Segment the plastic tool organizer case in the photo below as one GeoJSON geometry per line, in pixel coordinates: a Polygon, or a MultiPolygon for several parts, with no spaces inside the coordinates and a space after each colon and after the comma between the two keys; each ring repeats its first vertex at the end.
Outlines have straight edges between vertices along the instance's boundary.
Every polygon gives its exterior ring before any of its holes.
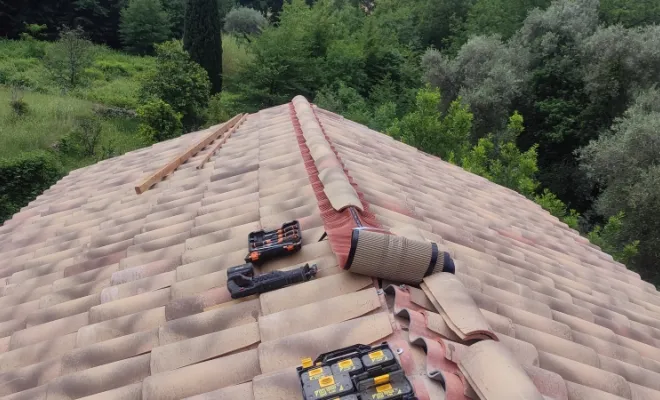
{"type": "Polygon", "coordinates": [[[249,252],[245,259],[246,263],[252,263],[255,265],[260,265],[275,258],[292,254],[300,250],[302,246],[302,236],[299,221],[294,221],[283,224],[282,227],[276,230],[268,231],[263,230],[250,233],[248,237],[248,246],[249,252]]]}
{"type": "Polygon", "coordinates": [[[305,400],[417,400],[410,382],[405,376],[403,370],[387,342],[376,346],[356,345],[320,355],[313,363],[310,359],[304,360],[302,367],[297,367],[305,400]]]}

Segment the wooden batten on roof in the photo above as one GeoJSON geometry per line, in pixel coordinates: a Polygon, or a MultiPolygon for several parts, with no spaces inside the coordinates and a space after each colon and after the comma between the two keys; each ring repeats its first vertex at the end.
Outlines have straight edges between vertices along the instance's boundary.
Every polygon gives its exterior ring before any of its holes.
{"type": "MultiPolygon", "coordinates": [[[[184,153],[174,158],[164,166],[153,173],[146,176],[139,184],[134,187],[137,194],[142,194],[154,185],[170,174],[190,158],[224,134],[231,131],[233,127],[244,120],[245,114],[238,114],[207,136],[187,149],[184,153]]],[[[225,142],[221,139],[221,143],[225,142]]]]}

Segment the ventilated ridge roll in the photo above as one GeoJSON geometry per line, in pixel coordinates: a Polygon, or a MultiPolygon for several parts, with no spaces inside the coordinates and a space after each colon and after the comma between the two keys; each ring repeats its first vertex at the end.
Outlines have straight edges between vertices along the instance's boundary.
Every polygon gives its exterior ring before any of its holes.
{"type": "Polygon", "coordinates": [[[356,228],[352,231],[351,248],[345,268],[352,272],[409,284],[419,284],[424,277],[438,271],[442,271],[445,258],[444,253],[439,255],[438,246],[434,243],[425,241],[409,239],[405,237],[356,228]]]}

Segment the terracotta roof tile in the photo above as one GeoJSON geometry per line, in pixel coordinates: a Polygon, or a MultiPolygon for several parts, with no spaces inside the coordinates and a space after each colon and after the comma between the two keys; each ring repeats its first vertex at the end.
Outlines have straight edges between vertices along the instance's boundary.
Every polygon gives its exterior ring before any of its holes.
{"type": "MultiPolygon", "coordinates": [[[[421,288],[392,286],[387,290],[395,299],[377,292],[380,281],[340,270],[347,256],[352,222],[336,210],[353,203],[366,226],[391,228],[393,234],[434,242],[454,258],[462,297],[473,301],[470,310],[494,331],[508,359],[521,367],[545,399],[659,399],[660,351],[660,296],[654,287],[523,196],[335,114],[320,109],[299,98],[293,103],[250,114],[200,170],[196,167],[209,150],[204,149],[142,195],[135,195],[134,185],[218,127],[202,130],[72,172],[0,227],[0,381],[0,393],[10,399],[74,399],[139,400],[176,398],[270,400],[299,398],[300,388],[292,368],[303,358],[349,344],[388,341],[403,350],[400,359],[422,399],[440,399],[476,395],[474,389],[451,372],[444,386],[426,374],[457,362],[467,350],[439,312],[421,288]],[[227,290],[226,269],[244,262],[248,232],[277,226],[296,217],[303,227],[303,248],[298,254],[259,266],[258,273],[290,269],[312,262],[318,266],[317,279],[246,299],[232,301],[227,290]],[[407,339],[428,343],[426,350],[408,344],[407,339]],[[317,242],[326,231],[329,239],[317,242]]],[[[494,358],[484,362],[486,378],[499,377],[505,363],[494,358]]]]}
{"type": "Polygon", "coordinates": [[[145,379],[143,383],[142,400],[174,400],[246,382],[251,380],[260,373],[257,350],[248,350],[246,351],[162,373],[153,375],[145,379]]]}

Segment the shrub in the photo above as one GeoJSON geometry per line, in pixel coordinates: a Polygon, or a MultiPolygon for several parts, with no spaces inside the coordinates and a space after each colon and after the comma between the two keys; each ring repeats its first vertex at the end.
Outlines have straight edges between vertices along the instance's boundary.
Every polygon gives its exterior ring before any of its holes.
{"type": "Polygon", "coordinates": [[[27,102],[24,100],[22,90],[17,87],[12,88],[12,93],[10,103],[10,105],[15,116],[20,117],[28,113],[29,109],[27,102]]]}
{"type": "Polygon", "coordinates": [[[224,30],[228,33],[245,36],[259,34],[267,26],[268,22],[264,16],[258,11],[248,7],[238,7],[231,10],[227,15],[225,19],[224,30]]]}
{"type": "Polygon", "coordinates": [[[400,121],[396,121],[388,131],[389,134],[421,150],[440,157],[451,162],[460,161],[469,147],[469,139],[472,123],[472,115],[467,107],[458,99],[452,102],[444,117],[439,111],[441,96],[439,90],[427,87],[419,90],[416,96],[415,105],[412,111],[403,117],[400,121]]]}
{"type": "Polygon", "coordinates": [[[158,99],[149,102],[137,109],[137,113],[141,123],[138,129],[140,135],[150,143],[163,141],[180,136],[183,132],[182,121],[182,114],[175,112],[173,108],[167,103],[162,100],[158,99]]]}
{"type": "Polygon", "coordinates": [[[28,203],[34,199],[63,176],[64,172],[56,157],[51,153],[43,151],[36,151],[28,153],[24,153],[10,159],[0,159],[0,221],[6,220],[28,203]]]}
{"type": "Polygon", "coordinates": [[[634,240],[628,243],[622,234],[623,222],[626,215],[622,212],[619,213],[609,218],[604,226],[596,225],[592,231],[588,233],[588,237],[591,242],[599,246],[604,251],[612,255],[614,259],[623,263],[630,264],[632,260],[637,254],[639,250],[639,240],[634,240]]]}
{"type": "Polygon", "coordinates": [[[551,214],[565,223],[571,228],[578,230],[580,213],[573,209],[567,209],[566,204],[557,197],[556,195],[546,188],[541,195],[534,196],[534,201],[551,214]]]}
{"type": "Polygon", "coordinates": [[[59,40],[47,50],[44,61],[46,68],[49,70],[55,80],[65,87],[75,87],[82,83],[85,69],[91,65],[93,60],[92,49],[92,43],[85,38],[83,32],[80,28],[74,29],[65,28],[61,31],[59,40]]]}
{"type": "Polygon", "coordinates": [[[240,112],[241,112],[241,107],[238,101],[238,96],[226,91],[224,91],[211,97],[207,113],[207,123],[211,125],[227,121],[232,117],[240,112]]]}
{"type": "Polygon", "coordinates": [[[47,28],[47,25],[31,24],[25,23],[25,32],[22,32],[19,36],[22,41],[26,42],[25,55],[29,57],[39,58],[43,58],[45,54],[46,43],[39,40],[45,37],[44,32],[47,28]]]}
{"type": "Polygon", "coordinates": [[[63,137],[59,142],[57,146],[59,151],[63,153],[72,155],[89,156],[95,155],[97,146],[103,132],[101,120],[97,117],[91,116],[78,117],[75,123],[75,127],[73,131],[63,137]]]}
{"type": "Polygon", "coordinates": [[[129,66],[124,63],[119,61],[107,60],[98,60],[94,62],[93,67],[101,71],[105,75],[106,79],[110,77],[116,78],[117,77],[127,77],[131,75],[128,70],[129,66]]]}
{"type": "Polygon", "coordinates": [[[192,130],[198,127],[203,123],[205,110],[208,104],[210,93],[210,84],[207,72],[198,64],[192,61],[188,53],[184,50],[180,41],[173,40],[156,46],[157,62],[155,70],[148,74],[143,78],[140,97],[144,103],[154,99],[159,99],[171,106],[174,112],[182,114],[182,121],[186,129],[192,130]]]}

